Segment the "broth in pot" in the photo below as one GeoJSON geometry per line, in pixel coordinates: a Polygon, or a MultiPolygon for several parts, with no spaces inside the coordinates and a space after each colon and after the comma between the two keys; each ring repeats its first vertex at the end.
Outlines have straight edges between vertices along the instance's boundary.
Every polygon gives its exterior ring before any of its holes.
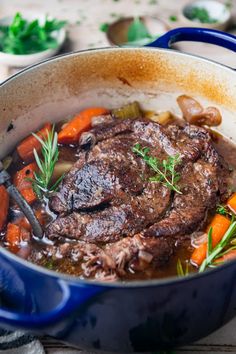
{"type": "Polygon", "coordinates": [[[115,110],[110,107],[90,107],[80,112],[73,118],[54,125],[48,122],[37,132],[25,138],[3,162],[15,185],[34,211],[44,231],[43,239],[39,239],[33,234],[31,226],[16,204],[11,200],[4,186],[0,187],[2,206],[0,217],[1,245],[19,256],[44,267],[60,272],[86,278],[109,281],[125,281],[160,278],[178,275],[183,276],[217,266],[236,257],[236,223],[234,219],[236,211],[235,176],[236,147],[209,128],[221,124],[221,113],[214,107],[203,108],[200,103],[188,96],[182,95],[177,100],[184,117],[176,117],[170,111],[163,112],[143,111],[137,101],[115,110]]]}

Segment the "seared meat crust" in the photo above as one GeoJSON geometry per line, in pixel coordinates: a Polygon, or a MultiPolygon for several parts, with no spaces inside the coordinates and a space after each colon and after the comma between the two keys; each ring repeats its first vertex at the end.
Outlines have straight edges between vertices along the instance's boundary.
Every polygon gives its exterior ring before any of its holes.
{"type": "Polygon", "coordinates": [[[69,253],[79,250],[91,260],[93,257],[93,262],[87,262],[85,275],[90,276],[95,274],[112,275],[119,276],[131,266],[135,269],[139,269],[150,263],[160,265],[172,255],[174,246],[174,239],[180,235],[187,235],[201,227],[210,209],[214,208],[226,190],[227,184],[228,170],[222,163],[221,158],[212,145],[210,134],[203,128],[190,125],[172,125],[165,127],[153,122],[142,119],[136,120],[114,121],[98,125],[90,131],[96,144],[87,150],[79,149],[79,159],[61,183],[58,192],[50,199],[50,206],[58,215],[57,219],[48,226],[46,233],[48,238],[62,242],[66,239],[78,240],[67,248],[69,253]],[[181,163],[178,167],[181,177],[178,185],[182,194],[175,193],[162,184],[148,181],[154,174],[142,159],[132,152],[132,147],[137,143],[149,148],[150,154],[161,160],[165,159],[169,156],[180,155],[181,163]],[[89,258],[87,251],[92,246],[96,251],[94,256],[89,258]]]}

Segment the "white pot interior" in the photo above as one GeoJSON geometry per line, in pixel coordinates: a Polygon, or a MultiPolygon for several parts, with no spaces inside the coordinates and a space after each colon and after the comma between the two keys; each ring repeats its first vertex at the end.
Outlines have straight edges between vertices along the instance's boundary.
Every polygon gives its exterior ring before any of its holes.
{"type": "Polygon", "coordinates": [[[97,105],[113,108],[138,99],[143,108],[158,111],[169,110],[178,115],[181,115],[176,102],[176,97],[180,94],[188,94],[200,101],[204,105],[218,107],[222,113],[223,122],[217,129],[224,135],[236,141],[236,73],[228,68],[200,58],[173,51],[148,48],[133,49],[125,48],[110,48],[81,52],[68,55],[51,60],[33,67],[8,80],[0,86],[0,158],[2,158],[24,137],[41,126],[48,121],[58,121],[76,113],[85,107],[97,105]],[[11,123],[14,128],[8,131],[11,123]]]}

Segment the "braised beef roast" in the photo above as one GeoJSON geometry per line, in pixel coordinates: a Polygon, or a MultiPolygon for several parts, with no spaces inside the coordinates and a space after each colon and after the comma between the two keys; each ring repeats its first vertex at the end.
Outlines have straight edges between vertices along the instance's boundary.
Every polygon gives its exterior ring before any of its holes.
{"type": "Polygon", "coordinates": [[[78,153],[78,160],[60,184],[58,192],[50,199],[50,208],[59,216],[47,227],[46,234],[49,239],[57,241],[55,246],[47,246],[52,255],[58,253],[82,262],[84,276],[111,279],[118,278],[128,271],[142,270],[151,264],[156,268],[165,263],[173,253],[176,240],[202,227],[210,210],[214,209],[226,191],[228,170],[222,163],[221,159],[213,146],[209,132],[203,128],[190,125],[173,124],[165,127],[145,119],[131,120],[109,120],[108,124],[103,121],[83,136],[78,153]],[[141,157],[137,156],[131,149],[137,143],[149,148],[151,155],[163,160],[169,156],[180,155],[181,161],[177,168],[181,176],[178,185],[182,195],[172,191],[163,184],[149,181],[154,173],[141,157]]]}

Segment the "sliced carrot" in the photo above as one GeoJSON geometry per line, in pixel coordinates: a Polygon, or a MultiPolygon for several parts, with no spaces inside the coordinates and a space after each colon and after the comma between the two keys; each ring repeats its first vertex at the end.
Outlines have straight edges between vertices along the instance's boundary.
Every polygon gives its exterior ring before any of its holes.
{"type": "MultiPolygon", "coordinates": [[[[17,150],[18,153],[22,160],[26,162],[29,162],[34,160],[34,155],[33,151],[35,148],[38,153],[39,153],[41,149],[41,143],[32,135],[31,135],[26,138],[18,145],[17,150]]],[[[50,123],[46,123],[41,130],[40,130],[35,134],[38,136],[43,140],[47,137],[49,130],[50,132],[52,128],[50,123]]]]}
{"type": "Polygon", "coordinates": [[[91,107],[93,108],[89,108],[82,111],[72,119],[69,123],[65,125],[59,133],[58,136],[58,142],[62,144],[70,144],[77,143],[82,133],[87,130],[90,129],[91,125],[91,121],[93,117],[105,114],[109,113],[108,112],[108,110],[102,107],[91,107]]]}
{"type": "Polygon", "coordinates": [[[37,197],[33,190],[31,182],[27,180],[28,178],[33,179],[34,179],[34,172],[37,172],[37,167],[36,163],[31,163],[22,169],[16,172],[16,173],[13,180],[14,184],[29,204],[31,204],[37,200],[37,197]]]}
{"type": "Polygon", "coordinates": [[[215,263],[223,263],[223,262],[232,260],[236,259],[236,250],[232,250],[228,252],[221,257],[217,259],[216,259],[215,263]]]}
{"type": "Polygon", "coordinates": [[[17,225],[10,223],[8,223],[6,235],[6,240],[8,249],[12,252],[15,253],[17,253],[21,247],[20,243],[22,242],[20,241],[29,241],[30,237],[30,235],[28,231],[22,228],[17,225]]]}
{"type": "Polygon", "coordinates": [[[8,213],[9,205],[9,195],[5,187],[4,186],[0,186],[0,204],[1,202],[0,211],[0,230],[1,232],[6,223],[8,213]]]}
{"type": "Polygon", "coordinates": [[[195,265],[196,265],[200,266],[205,258],[206,258],[207,250],[207,243],[203,242],[198,248],[194,249],[194,250],[191,256],[191,262],[195,265]]]}
{"type": "Polygon", "coordinates": [[[30,205],[34,203],[37,199],[37,197],[35,193],[32,188],[24,188],[26,189],[21,189],[20,192],[21,194],[30,205]]]}
{"type": "Polygon", "coordinates": [[[215,247],[221,240],[228,229],[231,223],[231,222],[227,217],[220,214],[216,214],[210,224],[207,229],[207,233],[212,226],[212,246],[215,247]]]}
{"type": "Polygon", "coordinates": [[[227,202],[227,206],[235,213],[236,213],[236,193],[234,193],[229,199],[227,202]]]}
{"type": "MultiPolygon", "coordinates": [[[[216,214],[207,229],[207,233],[211,227],[212,229],[212,246],[215,247],[221,240],[228,229],[231,223],[231,221],[226,217],[222,215],[218,214],[216,214]]],[[[191,257],[191,262],[199,266],[200,266],[206,257],[207,253],[207,242],[204,242],[204,243],[194,250],[191,257]]]]}

